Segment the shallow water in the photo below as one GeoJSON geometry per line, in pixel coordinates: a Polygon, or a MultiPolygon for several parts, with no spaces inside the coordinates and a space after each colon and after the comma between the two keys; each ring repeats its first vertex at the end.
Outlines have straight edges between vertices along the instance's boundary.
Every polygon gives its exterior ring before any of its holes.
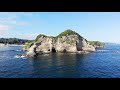
{"type": "Polygon", "coordinates": [[[32,59],[22,58],[17,58],[14,56],[24,54],[26,52],[20,51],[22,47],[21,46],[5,47],[0,47],[0,78],[51,78],[49,77],[56,78],[120,78],[120,45],[116,45],[116,44],[114,45],[106,45],[106,47],[104,48],[99,49],[95,52],[89,53],[84,55],[69,53],[60,53],[44,54],[40,56],[37,58],[32,59]]]}

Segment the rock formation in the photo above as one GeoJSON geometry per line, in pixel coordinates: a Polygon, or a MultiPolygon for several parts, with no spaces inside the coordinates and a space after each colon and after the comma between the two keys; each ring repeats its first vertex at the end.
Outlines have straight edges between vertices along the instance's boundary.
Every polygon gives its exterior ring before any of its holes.
{"type": "Polygon", "coordinates": [[[69,52],[72,53],[91,52],[95,51],[95,47],[94,47],[91,45],[89,45],[89,42],[84,38],[77,33],[71,30],[67,30],[63,32],[56,37],[52,37],[43,35],[41,34],[30,44],[28,45],[30,45],[29,48],[26,48],[27,52],[26,55],[32,57],[36,56],[43,53],[59,52],[67,52],[65,53],[69,52]]]}

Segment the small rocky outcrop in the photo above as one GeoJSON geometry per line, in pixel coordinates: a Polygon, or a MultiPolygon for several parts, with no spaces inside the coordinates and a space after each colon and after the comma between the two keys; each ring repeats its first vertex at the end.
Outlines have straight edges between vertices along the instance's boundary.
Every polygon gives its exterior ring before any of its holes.
{"type": "Polygon", "coordinates": [[[38,36],[37,37],[34,41],[32,41],[25,46],[26,48],[23,49],[28,51],[27,52],[26,55],[32,57],[36,56],[40,54],[46,53],[59,52],[64,52],[68,53],[66,52],[77,53],[90,52],[97,51],[94,49],[96,48],[91,45],[89,45],[89,42],[84,38],[77,33],[71,30],[67,30],[63,32],[62,33],[55,37],[46,36],[41,34],[38,36]]]}
{"type": "Polygon", "coordinates": [[[105,45],[105,43],[97,41],[89,41],[90,42],[88,43],[96,48],[103,48],[105,45]]]}

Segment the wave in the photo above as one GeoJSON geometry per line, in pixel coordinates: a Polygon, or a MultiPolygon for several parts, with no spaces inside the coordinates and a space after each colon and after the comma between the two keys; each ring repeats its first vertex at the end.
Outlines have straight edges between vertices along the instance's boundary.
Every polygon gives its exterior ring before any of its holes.
{"type": "Polygon", "coordinates": [[[23,50],[4,50],[0,51],[0,52],[4,52],[11,51],[21,52],[23,50]]]}
{"type": "Polygon", "coordinates": [[[14,58],[18,58],[27,59],[26,57],[22,57],[19,55],[15,55],[14,58]]]}
{"type": "Polygon", "coordinates": [[[14,58],[22,58],[18,55],[15,55],[14,58]]]}
{"type": "Polygon", "coordinates": [[[99,52],[108,52],[112,50],[110,50],[96,50],[99,52]]]}
{"type": "Polygon", "coordinates": [[[120,54],[120,50],[97,50],[97,52],[111,52],[115,53],[120,54]]]}
{"type": "Polygon", "coordinates": [[[115,53],[120,53],[120,51],[116,51],[115,53]]]}
{"type": "Polygon", "coordinates": [[[18,52],[23,50],[16,50],[14,51],[18,51],[18,52]]]}

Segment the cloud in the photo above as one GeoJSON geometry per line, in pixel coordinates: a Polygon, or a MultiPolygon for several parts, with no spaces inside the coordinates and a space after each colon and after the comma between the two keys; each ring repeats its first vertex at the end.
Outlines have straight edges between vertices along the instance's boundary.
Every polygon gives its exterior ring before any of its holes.
{"type": "Polygon", "coordinates": [[[29,20],[25,18],[32,18],[33,16],[37,16],[38,14],[37,13],[27,12],[16,12],[18,13],[14,12],[0,12],[0,37],[3,36],[9,35],[7,36],[10,37],[8,36],[20,37],[28,39],[33,39],[37,37],[35,36],[39,35],[35,33],[33,34],[23,34],[26,32],[22,30],[17,32],[16,34],[16,31],[13,31],[17,28],[19,28],[19,26],[27,26],[32,24],[34,20],[31,22],[26,20],[29,20]],[[10,29],[11,32],[9,32],[10,29]],[[23,33],[20,32],[23,31],[23,33]]]}
{"type": "Polygon", "coordinates": [[[16,23],[16,25],[25,26],[29,25],[30,23],[24,21],[20,21],[16,23]]]}
{"type": "Polygon", "coordinates": [[[8,33],[8,30],[11,28],[7,25],[4,25],[0,24],[0,34],[3,35],[8,33]]]}
{"type": "Polygon", "coordinates": [[[0,23],[9,24],[15,25],[26,26],[28,25],[28,22],[23,21],[19,21],[15,19],[9,18],[0,18],[0,23]]]}
{"type": "Polygon", "coordinates": [[[25,39],[27,39],[32,40],[36,38],[39,34],[38,33],[34,33],[32,34],[27,34],[22,37],[25,39]]]}
{"type": "Polygon", "coordinates": [[[20,20],[20,17],[24,16],[23,15],[19,13],[0,13],[0,22],[1,24],[5,24],[16,25],[25,26],[29,24],[28,22],[24,20],[20,20]]]}

